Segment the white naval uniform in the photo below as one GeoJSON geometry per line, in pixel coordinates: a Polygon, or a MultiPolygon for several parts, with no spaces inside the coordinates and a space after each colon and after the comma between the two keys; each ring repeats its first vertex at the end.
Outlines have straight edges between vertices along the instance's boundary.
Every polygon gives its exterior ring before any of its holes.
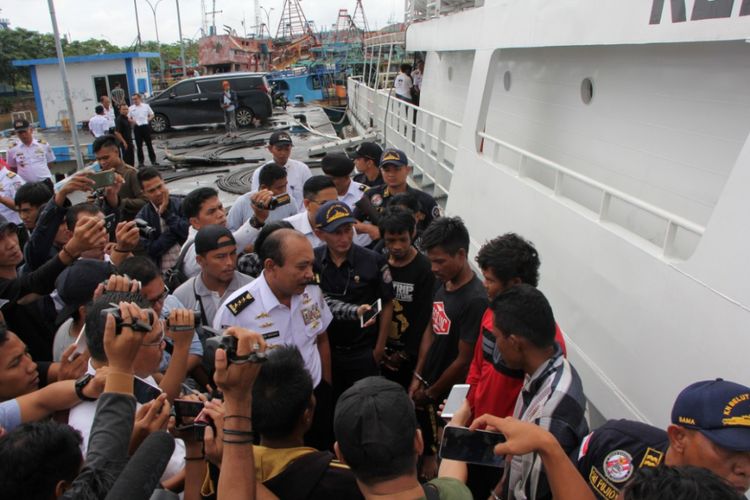
{"type": "Polygon", "coordinates": [[[48,178],[54,179],[48,167],[48,162],[54,162],[56,158],[49,144],[33,139],[30,145],[26,146],[23,142],[19,141],[8,150],[7,157],[7,163],[10,168],[15,168],[17,173],[27,182],[34,182],[41,181],[48,178]]]}
{"type": "Polygon", "coordinates": [[[239,326],[262,334],[277,331],[281,334],[277,338],[266,340],[269,345],[280,344],[294,345],[299,349],[307,369],[311,375],[315,388],[322,380],[322,369],[320,356],[317,346],[317,337],[325,332],[332,319],[332,314],[325,301],[321,289],[315,285],[308,285],[302,294],[293,296],[289,307],[280,303],[266,282],[263,271],[257,279],[233,293],[220,307],[214,319],[213,327],[220,330],[232,326],[239,326]]]}
{"type": "MultiPolygon", "coordinates": [[[[21,176],[14,173],[4,166],[0,170],[0,195],[7,197],[14,201],[15,195],[19,187],[25,183],[21,176]]],[[[13,210],[2,204],[0,204],[0,214],[8,221],[19,225],[23,224],[17,211],[13,210]]]]}
{"type": "Polygon", "coordinates": [[[105,109],[104,115],[107,119],[108,123],[108,129],[110,128],[114,128],[115,126],[115,118],[114,109],[112,105],[107,109],[105,109]]]}
{"type": "MultiPolygon", "coordinates": [[[[298,211],[304,210],[303,201],[303,186],[306,180],[310,178],[312,174],[308,166],[304,163],[290,158],[282,167],[287,170],[287,179],[288,183],[287,192],[296,200],[298,211]]],[[[253,172],[251,187],[251,191],[257,191],[260,189],[259,180],[260,171],[268,162],[262,165],[253,172]]]]}
{"type": "Polygon", "coordinates": [[[95,115],[89,120],[88,125],[90,131],[95,138],[101,137],[107,133],[110,127],[108,118],[104,115],[99,115],[95,115]]]}
{"type": "Polygon", "coordinates": [[[147,104],[142,102],[139,106],[131,105],[129,108],[128,117],[134,120],[137,126],[149,125],[149,116],[154,114],[152,108],[147,104]]]}
{"type": "Polygon", "coordinates": [[[353,212],[355,209],[355,205],[362,197],[367,189],[367,186],[356,181],[352,180],[347,191],[344,195],[339,195],[338,200],[346,204],[353,212]]]}

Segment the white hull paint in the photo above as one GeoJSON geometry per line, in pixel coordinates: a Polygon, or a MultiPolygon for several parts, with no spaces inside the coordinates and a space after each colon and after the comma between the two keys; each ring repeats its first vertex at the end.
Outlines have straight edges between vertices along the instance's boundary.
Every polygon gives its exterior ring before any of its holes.
{"type": "MultiPolygon", "coordinates": [[[[351,112],[366,129],[368,115],[389,144],[404,148],[428,180],[449,193],[445,212],[465,218],[472,237],[472,253],[485,241],[503,232],[514,231],[535,242],[542,260],[540,289],[548,296],[569,343],[569,357],[580,372],[591,404],[605,417],[635,418],[658,425],[667,424],[672,402],[681,388],[698,379],[720,377],[750,383],[750,234],[746,220],[750,210],[750,48],[750,16],[739,16],[743,0],[734,1],[730,18],[689,21],[696,2],[685,2],[686,22],[672,23],[669,0],[664,3],[661,24],[649,24],[654,1],[557,0],[487,0],[483,6],[412,25],[407,32],[407,50],[427,52],[421,107],[416,127],[398,135],[411,120],[409,116],[391,128],[385,118],[386,96],[350,81],[351,112]],[[593,81],[594,97],[588,106],[581,101],[581,81],[588,76],[593,81]],[[504,72],[510,71],[510,91],[504,88],[504,72]]],[[[391,115],[405,112],[389,103],[391,115]]]]}

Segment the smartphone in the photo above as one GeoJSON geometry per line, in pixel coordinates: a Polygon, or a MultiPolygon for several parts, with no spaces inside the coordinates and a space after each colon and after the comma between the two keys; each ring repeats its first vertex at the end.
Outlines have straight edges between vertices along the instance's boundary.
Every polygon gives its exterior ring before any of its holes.
{"type": "Polygon", "coordinates": [[[442,418],[448,420],[452,419],[456,411],[460,408],[467,396],[470,386],[469,384],[457,384],[452,387],[441,414],[442,418]]]}
{"type": "Polygon", "coordinates": [[[112,234],[113,230],[114,230],[116,218],[116,214],[113,213],[106,216],[105,216],[104,220],[105,228],[108,234],[112,234]]]}
{"type": "Polygon", "coordinates": [[[75,341],[76,348],[72,354],[68,356],[68,361],[71,362],[73,361],[87,350],[87,345],[85,335],[85,324],[75,341]]]}
{"type": "Polygon", "coordinates": [[[371,309],[363,314],[360,318],[360,324],[363,329],[365,324],[372,318],[376,316],[381,312],[382,308],[382,301],[383,300],[379,299],[371,305],[371,309]]]}
{"type": "Polygon", "coordinates": [[[162,391],[141,379],[137,377],[134,377],[134,386],[133,391],[136,401],[141,404],[145,404],[157,398],[161,395],[162,391]]]}
{"type": "Polygon", "coordinates": [[[204,403],[200,401],[176,399],[173,402],[176,418],[180,419],[183,418],[193,418],[198,416],[204,408],[204,403]]]}
{"type": "Polygon", "coordinates": [[[103,170],[99,172],[88,173],[88,176],[95,181],[93,188],[95,190],[103,188],[115,184],[115,174],[114,170],[103,170]]]}
{"type": "Polygon", "coordinates": [[[448,426],[444,428],[439,454],[440,458],[494,467],[504,467],[504,456],[498,456],[494,454],[494,447],[498,444],[504,442],[505,438],[502,434],[480,430],[472,431],[464,427],[448,426]]]}

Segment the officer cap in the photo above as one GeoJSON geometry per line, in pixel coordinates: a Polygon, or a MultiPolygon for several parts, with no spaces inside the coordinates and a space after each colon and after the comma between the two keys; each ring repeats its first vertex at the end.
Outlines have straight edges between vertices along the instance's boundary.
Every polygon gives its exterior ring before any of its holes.
{"type": "Polygon", "coordinates": [[[398,149],[392,148],[384,150],[382,155],[380,159],[379,167],[381,168],[385,166],[390,164],[402,167],[408,166],[408,160],[406,154],[402,151],[398,149]]]}
{"type": "Polygon", "coordinates": [[[208,252],[214,250],[227,246],[236,245],[236,242],[230,230],[224,226],[218,225],[208,225],[201,228],[196,235],[194,241],[196,254],[200,255],[204,255],[208,252]],[[227,238],[227,240],[220,242],[221,238],[227,238]]]}
{"type": "Polygon", "coordinates": [[[24,119],[19,119],[14,121],[13,127],[15,131],[19,132],[20,131],[25,131],[29,129],[30,125],[28,121],[24,119]]]}
{"type": "Polygon", "coordinates": [[[315,218],[316,228],[326,232],[334,232],[342,225],[348,223],[356,224],[357,220],[353,216],[349,206],[342,202],[334,200],[324,203],[319,209],[315,218]]]}
{"type": "Polygon", "coordinates": [[[377,163],[379,162],[383,152],[382,148],[377,144],[373,142],[362,142],[356,150],[354,154],[354,159],[361,158],[366,158],[371,160],[377,163]]]}
{"type": "Polygon", "coordinates": [[[696,382],[684,389],[678,396],[674,404],[672,412],[672,423],[676,425],[697,430],[714,443],[725,449],[746,452],[750,451],[750,387],[720,379],[696,382]]]}
{"type": "Polygon", "coordinates": [[[354,168],[354,162],[344,153],[329,153],[321,159],[321,166],[324,173],[331,176],[338,177],[346,177],[350,175],[354,168]]]}

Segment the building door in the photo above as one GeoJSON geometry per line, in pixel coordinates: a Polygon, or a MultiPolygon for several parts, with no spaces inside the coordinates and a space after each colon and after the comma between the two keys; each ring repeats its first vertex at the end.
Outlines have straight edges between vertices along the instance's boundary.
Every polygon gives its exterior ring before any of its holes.
{"type": "Polygon", "coordinates": [[[121,87],[125,92],[126,97],[125,98],[127,103],[130,104],[130,92],[127,78],[126,74],[112,74],[107,76],[109,86],[109,90],[114,89],[116,83],[120,83],[121,87]]]}
{"type": "Polygon", "coordinates": [[[126,94],[126,102],[129,102],[129,90],[127,78],[126,74],[111,74],[113,75],[99,76],[94,76],[93,78],[97,103],[103,95],[110,96],[111,90],[114,88],[116,83],[120,83],[126,94]]]}

